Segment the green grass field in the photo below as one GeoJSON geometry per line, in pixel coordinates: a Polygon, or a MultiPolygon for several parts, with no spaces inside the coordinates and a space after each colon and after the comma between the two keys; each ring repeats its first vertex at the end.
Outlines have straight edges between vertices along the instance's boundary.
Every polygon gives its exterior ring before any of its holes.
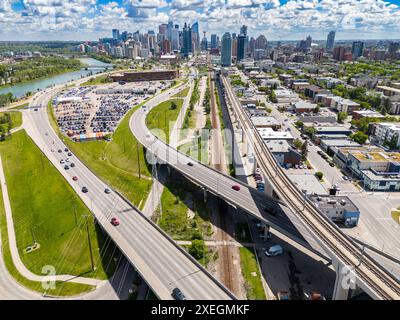
{"type": "Polygon", "coordinates": [[[95,289],[93,286],[69,282],[61,282],[57,281],[55,284],[57,288],[53,289],[45,290],[42,286],[41,282],[30,281],[21,275],[16,268],[12,260],[9,245],[8,235],[4,207],[3,198],[4,197],[0,196],[0,227],[2,250],[2,257],[7,270],[12,277],[19,283],[23,286],[32,290],[42,293],[46,293],[50,295],[59,296],[70,296],[79,294],[90,291],[95,289]]]}
{"type": "Polygon", "coordinates": [[[191,87],[186,87],[186,88],[176,94],[171,97],[173,98],[184,98],[188,95],[190,88],[191,87]]]}
{"type": "Polygon", "coordinates": [[[22,113],[17,111],[13,111],[11,112],[0,112],[0,117],[3,117],[6,113],[10,114],[12,123],[11,129],[14,128],[18,127],[22,125],[22,113]]]}
{"type": "Polygon", "coordinates": [[[208,210],[203,202],[202,191],[188,181],[183,177],[179,175],[175,175],[168,178],[161,198],[161,202],[163,211],[158,223],[161,228],[173,238],[179,240],[191,240],[194,232],[199,232],[204,236],[210,236],[212,233],[208,210]],[[194,218],[189,218],[188,213],[189,208],[194,214],[194,218]]]}
{"type": "Polygon", "coordinates": [[[266,300],[266,297],[262,283],[259,269],[255,255],[254,249],[250,247],[240,247],[239,250],[240,250],[241,270],[246,283],[245,284],[247,295],[248,300],[266,300]]]}
{"type": "Polygon", "coordinates": [[[89,211],[74,191],[57,170],[39,150],[23,129],[13,134],[12,138],[0,144],[0,151],[8,187],[18,248],[21,259],[25,265],[31,272],[40,275],[44,265],[53,265],[56,269],[57,274],[68,274],[105,279],[112,274],[114,266],[111,259],[112,249],[110,245],[107,250],[102,251],[106,238],[96,227],[89,211]],[[91,271],[90,255],[87,237],[84,215],[88,215],[89,231],[92,245],[96,271],[91,271]],[[27,254],[23,251],[27,246],[32,245],[35,241],[40,244],[40,249],[27,254]]]}
{"type": "Polygon", "coordinates": [[[172,128],[177,119],[177,118],[182,107],[183,101],[182,99],[171,99],[163,102],[157,106],[150,110],[146,118],[146,124],[148,128],[154,132],[154,134],[164,141],[169,142],[170,134],[170,127],[172,128]],[[175,102],[177,106],[176,109],[171,109],[171,102],[175,102]]]}

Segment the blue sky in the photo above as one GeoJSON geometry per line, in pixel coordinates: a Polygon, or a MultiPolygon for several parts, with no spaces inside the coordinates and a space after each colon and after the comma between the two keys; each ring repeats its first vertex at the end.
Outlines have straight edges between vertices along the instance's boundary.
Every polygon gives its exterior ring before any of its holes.
{"type": "Polygon", "coordinates": [[[316,39],[323,39],[330,30],[337,30],[337,39],[400,38],[400,0],[206,0],[202,1],[198,0],[0,0],[0,40],[93,40],[110,35],[112,27],[130,31],[157,30],[158,25],[171,19],[182,26],[184,22],[198,21],[202,32],[221,34],[226,31],[238,32],[241,24],[249,25],[249,34],[255,36],[263,33],[269,40],[290,39],[296,40],[304,38],[309,34],[316,39]]]}

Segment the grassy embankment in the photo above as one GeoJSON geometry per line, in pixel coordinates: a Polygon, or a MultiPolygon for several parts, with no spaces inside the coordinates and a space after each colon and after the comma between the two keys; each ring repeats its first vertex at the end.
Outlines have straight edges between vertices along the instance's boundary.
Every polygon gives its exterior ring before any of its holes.
{"type": "MultiPolygon", "coordinates": [[[[7,114],[9,114],[11,118],[11,129],[16,128],[22,125],[22,114],[19,112],[14,111],[10,112],[0,112],[0,119],[1,119],[7,114]]],[[[0,123],[0,126],[4,124],[0,123]]],[[[4,125],[6,125],[5,123],[4,125]]]]}
{"type": "Polygon", "coordinates": [[[248,300],[266,300],[266,297],[262,283],[260,272],[257,261],[255,255],[254,249],[250,247],[239,247],[240,253],[241,266],[242,274],[245,280],[245,284],[247,295],[248,300]]]}
{"type": "MultiPolygon", "coordinates": [[[[107,279],[112,273],[115,267],[112,257],[112,245],[104,245],[109,243],[107,239],[95,225],[89,211],[70,186],[36,146],[23,129],[13,134],[11,138],[0,144],[0,151],[8,187],[19,254],[24,264],[31,272],[40,275],[44,265],[54,265],[57,274],[69,274],[102,279],[107,279]],[[86,214],[89,227],[89,231],[96,270],[91,271],[90,254],[87,238],[85,218],[86,214]],[[40,248],[30,253],[24,253],[24,249],[36,242],[40,244],[40,248]]],[[[67,294],[75,294],[90,289],[90,286],[85,286],[67,283],[56,289],[52,294],[62,295],[67,294]]],[[[20,281],[34,289],[40,289],[40,285],[23,279],[13,267],[10,257],[5,257],[11,273],[20,281]]],[[[5,223],[2,223],[2,234],[6,236],[5,223]]],[[[7,243],[3,236],[3,246],[8,248],[7,243]]]]}

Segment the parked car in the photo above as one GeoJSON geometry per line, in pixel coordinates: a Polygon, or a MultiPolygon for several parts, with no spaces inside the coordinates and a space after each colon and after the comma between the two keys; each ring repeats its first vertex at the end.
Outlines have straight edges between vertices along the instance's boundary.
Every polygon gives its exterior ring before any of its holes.
{"type": "Polygon", "coordinates": [[[58,153],[61,153],[63,151],[60,149],[58,149],[58,153]]]}
{"type": "Polygon", "coordinates": [[[175,288],[172,290],[172,294],[171,294],[174,299],[179,300],[186,300],[186,298],[182,291],[178,288],[175,288]]]}
{"type": "Polygon", "coordinates": [[[75,164],[74,163],[70,163],[70,167],[75,167],[75,164]]]}
{"type": "Polygon", "coordinates": [[[107,188],[103,191],[107,194],[110,194],[111,192],[112,191],[108,188],[107,188]]]}
{"type": "Polygon", "coordinates": [[[279,245],[274,245],[270,247],[265,251],[265,255],[269,257],[277,256],[282,254],[283,252],[283,248],[279,245]]]}
{"type": "Polygon", "coordinates": [[[69,168],[68,164],[67,166],[66,164],[64,167],[65,170],[68,170],[69,168]]]}
{"type": "Polygon", "coordinates": [[[233,190],[238,191],[240,190],[240,186],[238,185],[233,185],[232,188],[233,190]]]}
{"type": "Polygon", "coordinates": [[[189,166],[193,166],[193,163],[192,162],[188,162],[187,165],[189,166]]]}
{"type": "Polygon", "coordinates": [[[343,180],[348,181],[350,179],[346,176],[343,176],[343,180]]]}
{"type": "Polygon", "coordinates": [[[115,217],[112,217],[110,221],[113,226],[117,226],[120,225],[120,221],[115,217]]]}
{"type": "Polygon", "coordinates": [[[84,193],[87,193],[88,192],[88,188],[86,187],[82,187],[81,191],[84,193]]]}
{"type": "Polygon", "coordinates": [[[68,148],[65,148],[64,151],[67,152],[69,151],[68,148]]]}
{"type": "Polygon", "coordinates": [[[78,179],[78,177],[77,176],[73,176],[72,180],[75,181],[79,180],[78,179]]]}
{"type": "Polygon", "coordinates": [[[72,156],[72,153],[70,152],[67,153],[68,156],[72,156]]]}
{"type": "Polygon", "coordinates": [[[65,162],[62,158],[60,161],[60,164],[66,163],[65,162]]]}

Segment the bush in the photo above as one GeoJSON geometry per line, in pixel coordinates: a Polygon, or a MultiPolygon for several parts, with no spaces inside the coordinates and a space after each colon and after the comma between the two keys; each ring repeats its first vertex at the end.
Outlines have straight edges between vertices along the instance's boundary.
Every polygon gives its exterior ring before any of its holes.
{"type": "Polygon", "coordinates": [[[316,172],[315,175],[318,179],[318,180],[322,180],[323,176],[323,173],[321,172],[316,172]]]}
{"type": "Polygon", "coordinates": [[[196,239],[192,241],[192,243],[189,248],[189,253],[197,260],[202,259],[205,255],[207,249],[203,240],[197,239],[196,239]]]}

